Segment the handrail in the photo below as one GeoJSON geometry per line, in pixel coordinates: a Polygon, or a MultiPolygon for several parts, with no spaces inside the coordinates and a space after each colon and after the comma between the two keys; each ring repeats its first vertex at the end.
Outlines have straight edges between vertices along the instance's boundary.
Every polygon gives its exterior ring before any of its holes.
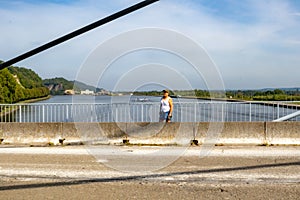
{"type": "Polygon", "coordinates": [[[290,114],[282,117],[275,120],[272,121],[274,122],[279,122],[286,121],[295,117],[300,116],[300,111],[296,111],[296,112],[290,114]]]}
{"type": "MultiPolygon", "coordinates": [[[[114,121],[125,122],[151,122],[158,121],[159,107],[159,102],[134,102],[120,103],[116,102],[74,103],[71,102],[67,103],[43,103],[21,104],[0,104],[0,122],[47,122],[84,121],[88,120],[91,122],[110,122],[114,121]]],[[[249,102],[209,102],[200,102],[174,102],[173,116],[172,120],[175,122],[197,122],[204,121],[208,122],[213,121],[247,121],[251,122],[260,121],[275,121],[288,120],[299,121],[300,110],[298,106],[283,106],[267,104],[263,105],[249,102]]]]}

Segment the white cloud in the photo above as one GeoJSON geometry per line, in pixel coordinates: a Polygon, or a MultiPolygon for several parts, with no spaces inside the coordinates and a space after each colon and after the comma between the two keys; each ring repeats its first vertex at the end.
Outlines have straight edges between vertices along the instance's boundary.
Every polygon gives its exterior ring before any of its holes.
{"type": "MultiPolygon", "coordinates": [[[[225,15],[222,8],[207,7],[203,1],[196,1],[164,0],[150,6],[76,38],[17,64],[23,66],[30,66],[44,78],[56,76],[62,76],[73,80],[80,65],[92,50],[96,48],[98,44],[122,32],[145,27],[158,27],[170,29],[183,33],[197,42],[206,49],[221,70],[227,88],[240,88],[267,87],[271,86],[278,87],[285,84],[288,78],[290,86],[300,86],[298,79],[293,75],[282,72],[279,68],[285,68],[285,72],[293,69],[295,74],[300,74],[300,69],[295,67],[300,61],[299,56],[299,11],[291,5],[289,1],[280,0],[276,1],[265,0],[230,1],[226,2],[233,4],[230,8],[233,13],[229,16],[225,15]],[[273,73],[264,78],[265,73],[273,73]]],[[[1,32],[0,43],[0,59],[7,60],[13,57],[47,42],[128,6],[138,2],[133,0],[102,1],[88,0],[90,1],[82,1],[69,5],[50,4],[46,5],[32,5],[28,4],[14,5],[14,9],[0,8],[0,25],[4,31],[1,32]]]]}

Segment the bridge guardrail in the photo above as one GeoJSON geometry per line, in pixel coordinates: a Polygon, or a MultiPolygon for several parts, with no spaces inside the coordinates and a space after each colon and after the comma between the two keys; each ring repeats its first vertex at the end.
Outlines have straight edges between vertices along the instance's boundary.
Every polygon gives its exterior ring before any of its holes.
{"type": "MultiPolygon", "coordinates": [[[[132,102],[128,103],[58,103],[41,104],[37,103],[31,104],[0,104],[0,118],[1,122],[155,122],[159,121],[159,103],[155,102],[132,102]]],[[[212,102],[174,102],[173,118],[172,119],[173,122],[239,122],[272,121],[290,114],[300,111],[300,106],[298,105],[285,102],[212,102]]],[[[300,116],[296,116],[288,121],[300,121],[300,116]]]]}

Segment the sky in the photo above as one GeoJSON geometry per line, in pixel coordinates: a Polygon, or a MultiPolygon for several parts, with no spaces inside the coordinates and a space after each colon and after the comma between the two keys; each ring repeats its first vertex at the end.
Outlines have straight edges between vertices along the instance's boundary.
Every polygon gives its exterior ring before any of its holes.
{"type": "MultiPolygon", "coordinates": [[[[170,30],[181,34],[189,38],[203,48],[216,67],[222,80],[225,89],[252,89],[271,88],[300,87],[300,1],[296,0],[161,0],[154,4],[105,25],[17,63],[13,66],[25,67],[33,70],[43,78],[63,77],[69,80],[75,80],[89,57],[100,45],[119,35],[133,30],[147,28],[156,28],[170,30]]],[[[139,2],[138,0],[113,0],[109,1],[97,0],[0,0],[0,60],[6,61],[39,46],[120,10],[139,2]]],[[[190,87],[197,89],[207,89],[206,77],[193,77],[193,71],[184,62],[164,53],[145,51],[138,53],[134,53],[110,66],[112,69],[108,70],[106,76],[98,86],[111,90],[115,88],[125,74],[134,71],[134,76],[129,76],[131,81],[128,85],[132,84],[131,88],[141,88],[149,86],[149,70],[136,69],[136,63],[145,66],[154,61],[159,65],[148,67],[156,71],[151,76],[162,74],[158,69],[163,65],[170,65],[162,70],[163,74],[162,79],[166,78],[171,82],[178,83],[178,72],[184,80],[190,80],[190,87]],[[174,71],[168,76],[168,71],[171,67],[174,71]],[[141,83],[142,79],[147,79],[148,83],[141,83]],[[169,59],[174,63],[164,60],[169,59]],[[183,74],[179,69],[183,68],[183,74]],[[148,58],[152,56],[154,60],[148,58]],[[139,63],[135,60],[139,58],[139,63]],[[110,81],[110,77],[115,77],[110,81]]],[[[190,89],[186,87],[174,84],[172,89],[190,89]]],[[[160,85],[155,78],[153,85],[160,85]]],[[[90,80],[87,72],[85,81],[90,80]]],[[[168,87],[169,82],[161,87],[168,87]]],[[[119,86],[119,89],[126,89],[119,86]]]]}

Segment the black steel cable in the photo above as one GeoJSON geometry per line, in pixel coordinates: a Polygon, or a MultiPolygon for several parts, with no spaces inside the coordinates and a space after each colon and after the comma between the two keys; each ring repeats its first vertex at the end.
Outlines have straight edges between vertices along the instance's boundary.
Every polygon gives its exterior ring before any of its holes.
{"type": "Polygon", "coordinates": [[[110,22],[116,19],[126,15],[137,10],[147,6],[159,0],[146,0],[132,6],[122,10],[118,12],[99,20],[86,26],[72,32],[52,41],[34,49],[16,57],[8,61],[4,62],[0,64],[0,70],[1,70],[13,64],[32,56],[50,48],[64,42],[84,33],[110,22]]]}

